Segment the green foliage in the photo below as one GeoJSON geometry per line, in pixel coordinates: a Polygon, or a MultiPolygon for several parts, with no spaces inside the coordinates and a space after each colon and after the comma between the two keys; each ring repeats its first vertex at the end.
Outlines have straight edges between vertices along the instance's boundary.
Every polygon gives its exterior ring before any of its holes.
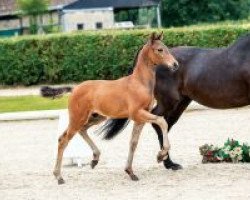
{"type": "Polygon", "coordinates": [[[202,161],[203,163],[212,162],[223,162],[221,161],[230,162],[250,162],[250,153],[249,155],[250,150],[250,146],[246,144],[243,143],[242,146],[237,140],[229,139],[224,143],[224,146],[219,148],[212,145],[205,144],[199,148],[200,152],[200,153],[203,157],[202,161]]]}
{"type": "Polygon", "coordinates": [[[46,11],[47,11],[49,3],[49,0],[17,0],[18,7],[23,15],[31,15],[36,16],[45,12],[46,11]]]}
{"type": "Polygon", "coordinates": [[[204,0],[200,1],[188,0],[178,0],[180,1],[172,0],[162,0],[162,22],[165,27],[174,26],[180,26],[192,24],[195,24],[199,22],[211,22],[227,20],[237,20],[249,17],[250,9],[250,0],[228,0],[224,1],[214,0],[204,0]]]}
{"type": "Polygon", "coordinates": [[[132,21],[134,25],[139,26],[139,27],[142,25],[150,25],[150,27],[156,27],[157,25],[156,7],[149,7],[147,8],[132,9],[126,10],[119,10],[115,11],[115,20],[116,22],[127,21],[132,21]]]}
{"type": "Polygon", "coordinates": [[[47,11],[48,10],[49,0],[17,0],[17,4],[19,9],[20,15],[25,15],[29,16],[29,25],[30,25],[29,29],[31,34],[34,34],[38,32],[39,28],[38,18],[40,21],[40,26],[42,26],[42,20],[41,15],[47,11]]]}
{"type": "MultiPolygon", "coordinates": [[[[131,68],[138,50],[145,42],[148,36],[153,30],[132,30],[128,31],[110,31],[84,32],[72,34],[58,34],[47,36],[40,36],[24,37],[0,40],[0,85],[32,85],[45,83],[48,84],[76,82],[92,79],[114,79],[126,75],[129,68],[131,68]]],[[[249,32],[249,26],[242,25],[234,27],[222,26],[215,27],[205,26],[201,28],[164,29],[164,41],[169,47],[187,45],[191,46],[212,47],[221,47],[226,46],[233,42],[241,35],[249,32]]]]}
{"type": "Polygon", "coordinates": [[[138,24],[138,16],[139,10],[137,9],[132,9],[128,10],[119,10],[115,11],[115,20],[116,22],[127,21],[131,21],[135,24],[138,24]]]}

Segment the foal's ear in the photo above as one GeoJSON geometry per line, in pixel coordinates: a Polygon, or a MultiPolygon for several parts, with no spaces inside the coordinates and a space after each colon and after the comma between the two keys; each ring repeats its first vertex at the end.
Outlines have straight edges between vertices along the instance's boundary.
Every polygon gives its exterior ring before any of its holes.
{"type": "Polygon", "coordinates": [[[154,32],[150,35],[149,40],[150,44],[153,44],[156,39],[157,41],[157,36],[156,32],[154,32]]]}
{"type": "Polygon", "coordinates": [[[163,31],[158,35],[157,39],[159,40],[163,40],[163,31]]]}

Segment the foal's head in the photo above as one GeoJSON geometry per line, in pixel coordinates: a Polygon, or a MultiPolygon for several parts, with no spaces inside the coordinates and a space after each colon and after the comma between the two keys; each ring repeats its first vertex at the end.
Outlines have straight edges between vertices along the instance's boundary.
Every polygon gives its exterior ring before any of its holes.
{"type": "Polygon", "coordinates": [[[148,61],[152,63],[154,67],[157,65],[163,65],[173,70],[176,70],[178,67],[178,63],[174,57],[169,51],[162,41],[163,37],[163,31],[161,34],[157,35],[156,33],[152,33],[147,43],[144,45],[143,50],[145,54],[145,57],[147,57],[148,61]]]}

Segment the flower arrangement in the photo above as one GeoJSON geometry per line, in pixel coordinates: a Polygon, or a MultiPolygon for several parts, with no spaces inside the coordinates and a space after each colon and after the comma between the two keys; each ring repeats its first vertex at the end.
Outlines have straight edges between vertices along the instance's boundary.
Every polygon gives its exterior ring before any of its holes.
{"type": "Polygon", "coordinates": [[[202,161],[203,163],[214,162],[231,162],[235,163],[240,162],[250,162],[250,146],[247,145],[249,144],[244,143],[241,145],[237,140],[229,139],[224,143],[224,146],[220,148],[216,146],[212,145],[205,144],[199,148],[200,152],[200,153],[203,157],[202,161]]]}

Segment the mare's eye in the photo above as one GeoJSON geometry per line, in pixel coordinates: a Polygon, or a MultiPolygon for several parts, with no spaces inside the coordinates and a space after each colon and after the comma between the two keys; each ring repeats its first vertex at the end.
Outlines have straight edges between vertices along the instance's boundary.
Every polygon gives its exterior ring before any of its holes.
{"type": "Polygon", "coordinates": [[[162,53],[163,51],[163,49],[158,49],[158,52],[162,53]]]}

